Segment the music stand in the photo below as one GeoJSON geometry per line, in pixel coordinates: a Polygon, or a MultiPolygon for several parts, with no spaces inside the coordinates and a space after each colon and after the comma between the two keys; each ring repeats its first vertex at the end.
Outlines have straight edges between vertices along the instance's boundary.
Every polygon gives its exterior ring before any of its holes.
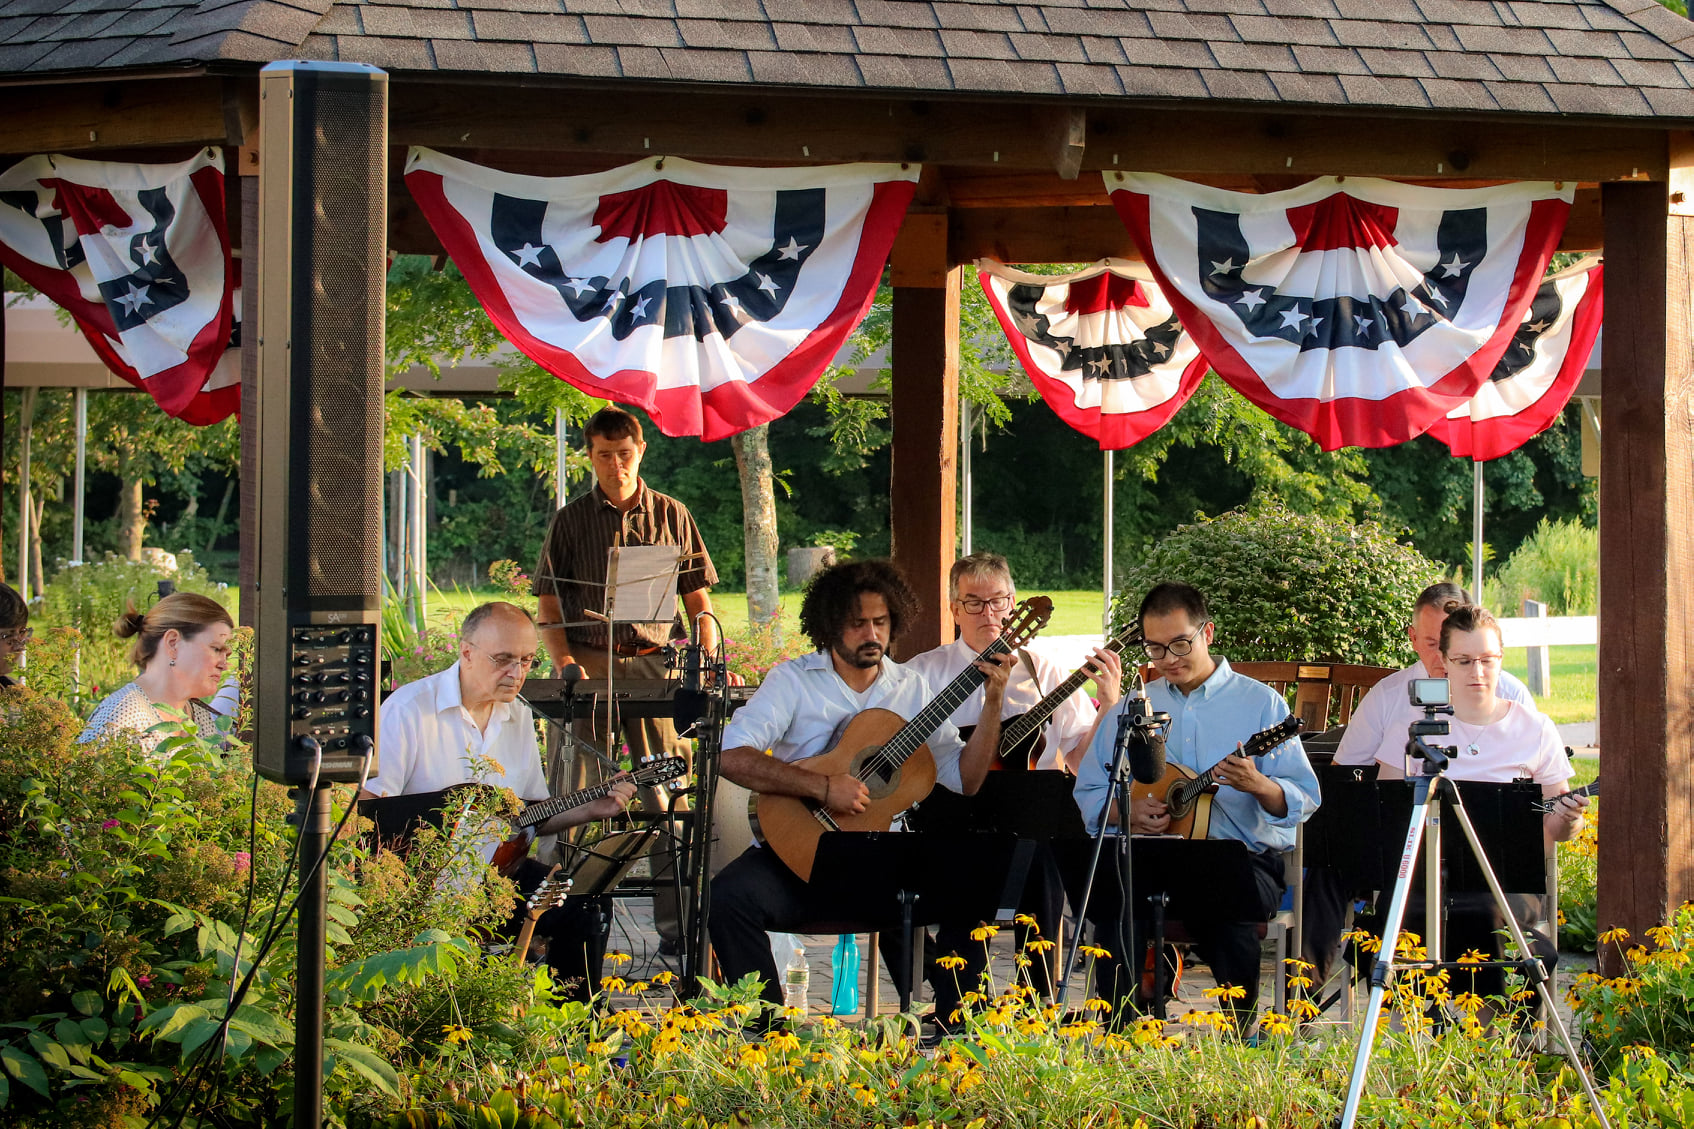
{"type": "Polygon", "coordinates": [[[827,832],[821,836],[807,892],[807,922],[839,923],[847,928],[823,927],[824,932],[895,931],[900,959],[891,969],[902,1013],[910,1013],[920,951],[912,945],[914,929],[947,919],[999,920],[1013,915],[1026,878],[1035,844],[1012,836],[979,833],[945,834],[922,832],[827,832]]]}
{"type": "Polygon", "coordinates": [[[949,834],[976,832],[1002,833],[1038,841],[1089,837],[1073,795],[1074,778],[1060,770],[1036,770],[1020,772],[989,772],[977,794],[966,797],[938,785],[908,818],[908,824],[918,831],[949,834]]]}
{"type": "MultiPolygon", "coordinates": [[[[1258,905],[1259,895],[1245,843],[1230,839],[1189,839],[1173,836],[1135,836],[1130,840],[1138,893],[1150,906],[1151,941],[1155,955],[1153,1014],[1164,1020],[1168,998],[1162,964],[1167,916],[1184,921],[1239,921],[1241,916],[1221,907],[1258,905]]],[[[1120,937],[1126,975],[1134,976],[1139,954],[1120,937]]]]}
{"type": "Polygon", "coordinates": [[[564,875],[572,880],[572,896],[597,896],[611,892],[640,858],[646,854],[657,831],[656,827],[648,826],[635,830],[610,834],[590,845],[563,844],[559,847],[564,875]]]}

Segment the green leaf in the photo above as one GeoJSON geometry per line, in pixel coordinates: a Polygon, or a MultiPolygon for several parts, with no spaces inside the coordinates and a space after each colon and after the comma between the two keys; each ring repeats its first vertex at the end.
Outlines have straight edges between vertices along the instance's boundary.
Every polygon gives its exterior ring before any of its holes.
{"type": "Polygon", "coordinates": [[[353,1070],[377,1086],[388,1096],[398,1097],[398,1076],[390,1064],[368,1048],[339,1039],[325,1038],[324,1043],[326,1051],[332,1051],[353,1070]]]}
{"type": "Polygon", "coordinates": [[[140,1030],[153,1032],[155,1039],[173,1041],[180,1039],[180,1032],[192,1022],[205,1018],[208,1014],[206,1009],[195,1004],[182,1003],[168,1006],[150,1014],[139,1025],[140,1030]]]}
{"type": "Polygon", "coordinates": [[[100,994],[92,990],[84,990],[76,993],[72,996],[72,1004],[78,1012],[85,1016],[95,1016],[99,1014],[103,1007],[104,1002],[100,994]]]}
{"type": "Polygon", "coordinates": [[[68,1069],[71,1064],[69,1057],[64,1047],[36,1033],[31,1033],[30,1042],[43,1062],[61,1069],[68,1069]]]}
{"type": "Polygon", "coordinates": [[[86,1063],[93,1048],[86,1038],[79,1023],[70,1019],[62,1019],[55,1025],[54,1034],[60,1045],[64,1047],[67,1054],[78,1063],[86,1063]]]}
{"type": "Polygon", "coordinates": [[[4,1065],[6,1073],[44,1097],[49,1097],[48,1079],[45,1071],[38,1060],[10,1044],[0,1045],[0,1064],[4,1065]]]}

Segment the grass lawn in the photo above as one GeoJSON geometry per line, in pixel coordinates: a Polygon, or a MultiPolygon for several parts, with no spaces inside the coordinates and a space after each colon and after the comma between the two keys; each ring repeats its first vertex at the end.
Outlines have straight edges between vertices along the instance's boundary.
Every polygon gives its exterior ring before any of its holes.
{"type": "MultiPolygon", "coordinates": [[[[1553,693],[1536,701],[1540,709],[1559,724],[1594,720],[1597,716],[1597,658],[1595,645],[1552,647],[1551,665],[1553,693]]],[[[1101,629],[1102,593],[1092,590],[1044,592],[1054,601],[1054,615],[1044,635],[1097,634],[1101,629]]],[[[442,622],[460,619],[476,603],[500,597],[493,589],[461,590],[431,592],[429,604],[431,620],[442,622]]],[[[746,598],[741,592],[714,591],[714,606],[727,634],[734,638],[747,629],[746,598]]],[[[1506,653],[1506,668],[1521,678],[1527,676],[1527,656],[1524,648],[1509,648],[1506,653]]],[[[784,623],[797,626],[801,592],[786,592],[782,597],[784,623]]]]}

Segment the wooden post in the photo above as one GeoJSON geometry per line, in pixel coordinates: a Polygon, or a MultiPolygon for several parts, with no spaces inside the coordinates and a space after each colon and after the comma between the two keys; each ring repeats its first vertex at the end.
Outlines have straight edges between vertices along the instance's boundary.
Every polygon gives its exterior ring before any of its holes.
{"type": "MultiPolygon", "coordinates": [[[[1527,674],[1526,683],[1531,693],[1537,696],[1548,696],[1551,692],[1550,659],[1550,647],[1545,645],[1527,647],[1527,674]]],[[[1546,619],[1549,607],[1546,603],[1524,598],[1522,602],[1522,615],[1529,619],[1539,618],[1546,619]]]]}
{"type": "Polygon", "coordinates": [[[908,214],[893,252],[892,359],[893,373],[891,499],[892,554],[920,599],[917,622],[907,625],[892,651],[901,660],[953,640],[953,627],[947,595],[947,578],[955,553],[958,421],[958,339],[961,272],[950,264],[947,251],[947,217],[945,212],[908,214]]]}
{"type": "MultiPolygon", "coordinates": [[[[1622,926],[1636,939],[1694,893],[1694,792],[1686,786],[1694,771],[1694,498],[1694,397],[1689,376],[1694,359],[1690,322],[1690,270],[1694,252],[1694,218],[1669,214],[1670,198],[1663,182],[1605,183],[1602,194],[1608,270],[1605,387],[1607,428],[1601,452],[1600,498],[1601,584],[1598,655],[1601,692],[1609,697],[1600,711],[1600,745],[1605,751],[1606,794],[1598,860],[1599,928],[1622,926]]],[[[1603,951],[1608,976],[1619,973],[1617,953],[1603,951]]]]}

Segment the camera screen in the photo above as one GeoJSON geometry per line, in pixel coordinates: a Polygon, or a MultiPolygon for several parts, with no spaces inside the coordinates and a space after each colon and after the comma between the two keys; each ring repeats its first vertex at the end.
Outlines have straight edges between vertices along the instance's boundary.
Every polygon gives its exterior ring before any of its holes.
{"type": "Polygon", "coordinates": [[[1412,679],[1408,685],[1410,704],[1420,707],[1449,705],[1450,701],[1449,681],[1445,678],[1412,679]]]}

